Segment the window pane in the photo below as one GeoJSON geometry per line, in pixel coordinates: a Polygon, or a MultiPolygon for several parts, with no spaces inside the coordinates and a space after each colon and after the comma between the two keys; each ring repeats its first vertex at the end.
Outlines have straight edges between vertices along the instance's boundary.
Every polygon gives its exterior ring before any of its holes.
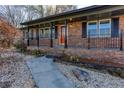
{"type": "Polygon", "coordinates": [[[33,36],[33,30],[29,30],[29,38],[32,38],[33,36]]]}
{"type": "Polygon", "coordinates": [[[41,29],[40,30],[40,38],[50,38],[50,28],[44,28],[46,29],[43,28],[41,29]]]}
{"type": "Polygon", "coordinates": [[[44,33],[44,29],[40,29],[40,38],[43,38],[44,33]]]}
{"type": "Polygon", "coordinates": [[[100,24],[100,36],[103,37],[107,37],[111,36],[110,29],[111,31],[111,27],[110,22],[109,20],[105,21],[101,21],[100,24]]]}
{"type": "Polygon", "coordinates": [[[33,37],[36,38],[36,29],[34,29],[33,33],[33,37]]]}
{"type": "Polygon", "coordinates": [[[54,40],[55,38],[55,29],[56,28],[52,29],[52,36],[54,40]]]}
{"type": "Polygon", "coordinates": [[[44,37],[49,38],[50,38],[50,29],[48,28],[46,28],[44,32],[44,37]]]}
{"type": "Polygon", "coordinates": [[[90,22],[92,23],[88,23],[88,36],[91,37],[97,37],[99,33],[98,34],[97,27],[97,22],[90,22]]]}

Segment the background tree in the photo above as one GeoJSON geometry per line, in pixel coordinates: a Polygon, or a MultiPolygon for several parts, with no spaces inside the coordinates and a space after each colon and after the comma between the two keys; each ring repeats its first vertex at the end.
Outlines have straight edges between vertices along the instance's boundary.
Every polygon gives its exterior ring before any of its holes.
{"type": "Polygon", "coordinates": [[[75,5],[26,5],[28,6],[24,5],[19,6],[21,5],[16,6],[18,5],[11,6],[7,5],[4,5],[0,6],[0,16],[5,19],[13,25],[16,25],[14,26],[18,27],[21,25],[19,24],[25,21],[28,21],[39,18],[51,15],[60,13],[72,10],[77,8],[77,6],[75,5]]]}
{"type": "Polygon", "coordinates": [[[44,9],[42,5],[36,5],[38,6],[34,5],[30,5],[26,6],[23,6],[25,9],[24,13],[25,11],[27,15],[27,19],[25,20],[29,21],[40,17],[44,17],[44,9]]]}
{"type": "Polygon", "coordinates": [[[0,19],[0,47],[5,47],[3,48],[8,47],[10,47],[15,41],[16,43],[16,39],[17,41],[21,36],[20,32],[12,25],[6,21],[2,19],[0,19]]]}
{"type": "Polygon", "coordinates": [[[68,11],[72,10],[77,9],[77,6],[75,5],[56,5],[55,9],[56,7],[55,11],[55,15],[56,14],[68,11]]]}
{"type": "Polygon", "coordinates": [[[1,15],[0,16],[5,19],[13,25],[17,27],[18,27],[21,22],[25,22],[24,21],[26,18],[26,12],[24,12],[25,10],[23,6],[13,6],[3,5],[5,6],[0,6],[0,13],[1,15]]]}

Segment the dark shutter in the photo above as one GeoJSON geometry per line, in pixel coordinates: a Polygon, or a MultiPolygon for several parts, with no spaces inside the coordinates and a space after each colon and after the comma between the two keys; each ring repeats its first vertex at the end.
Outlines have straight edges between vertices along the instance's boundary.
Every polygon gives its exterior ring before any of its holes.
{"type": "Polygon", "coordinates": [[[23,39],[27,38],[26,37],[26,34],[25,36],[26,31],[23,31],[23,39]]]}
{"type": "Polygon", "coordinates": [[[57,28],[59,27],[55,26],[55,39],[59,38],[58,37],[58,33],[57,28]]]}
{"type": "Polygon", "coordinates": [[[31,31],[31,38],[33,41],[33,28],[31,31]]]}
{"type": "Polygon", "coordinates": [[[119,18],[112,18],[111,25],[111,37],[118,37],[119,35],[119,18]]]}
{"type": "Polygon", "coordinates": [[[82,38],[86,38],[87,36],[87,23],[86,22],[82,22],[82,38]]]}

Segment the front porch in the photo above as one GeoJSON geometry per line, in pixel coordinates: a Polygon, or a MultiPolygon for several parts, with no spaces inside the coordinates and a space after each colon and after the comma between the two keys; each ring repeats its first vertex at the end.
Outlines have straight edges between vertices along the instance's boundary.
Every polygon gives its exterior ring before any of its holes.
{"type": "Polygon", "coordinates": [[[123,9],[117,10],[113,8],[112,9],[111,11],[104,10],[106,11],[98,12],[96,11],[92,13],[94,14],[86,13],[85,15],[81,14],[76,16],[76,15],[71,16],[66,18],[65,17],[61,18],[58,18],[54,20],[47,20],[46,22],[36,23],[38,24],[29,25],[25,28],[24,33],[24,40],[28,46],[35,46],[39,48],[43,47],[60,48],[70,48],[93,49],[100,49],[104,50],[108,49],[113,50],[118,50],[122,51],[124,48],[124,33],[123,35],[124,30],[122,24],[123,26],[124,16],[121,14],[124,14],[123,9]]]}
{"type": "Polygon", "coordinates": [[[124,49],[123,42],[124,42],[123,37],[124,35],[122,35],[122,36],[110,38],[109,37],[105,37],[89,38],[81,38],[81,36],[68,36],[67,43],[67,47],[65,47],[65,44],[62,45],[58,43],[58,39],[53,39],[52,41],[53,43],[51,47],[51,40],[49,39],[45,40],[45,39],[39,41],[40,43],[41,44],[37,44],[38,40],[36,38],[35,40],[29,39],[28,44],[29,42],[29,46],[27,47],[34,47],[34,49],[48,48],[52,47],[50,48],[59,48],[57,49],[62,48],[62,49],[66,48],[81,49],[98,50],[113,50],[122,51],[124,49]]]}

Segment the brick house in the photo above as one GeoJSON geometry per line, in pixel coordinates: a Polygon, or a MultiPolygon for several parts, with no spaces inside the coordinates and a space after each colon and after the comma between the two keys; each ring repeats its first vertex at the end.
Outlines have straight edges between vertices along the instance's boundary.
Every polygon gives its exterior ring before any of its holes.
{"type": "Polygon", "coordinates": [[[59,14],[49,16],[30,21],[22,23],[20,24],[24,26],[20,29],[22,29],[24,38],[24,42],[29,46],[34,46],[41,47],[46,46],[44,47],[63,48],[71,48],[98,49],[112,49],[123,50],[124,48],[124,37],[123,33],[124,29],[124,6],[116,5],[93,5],[95,6],[91,6],[79,9],[61,13],[59,14]]]}

